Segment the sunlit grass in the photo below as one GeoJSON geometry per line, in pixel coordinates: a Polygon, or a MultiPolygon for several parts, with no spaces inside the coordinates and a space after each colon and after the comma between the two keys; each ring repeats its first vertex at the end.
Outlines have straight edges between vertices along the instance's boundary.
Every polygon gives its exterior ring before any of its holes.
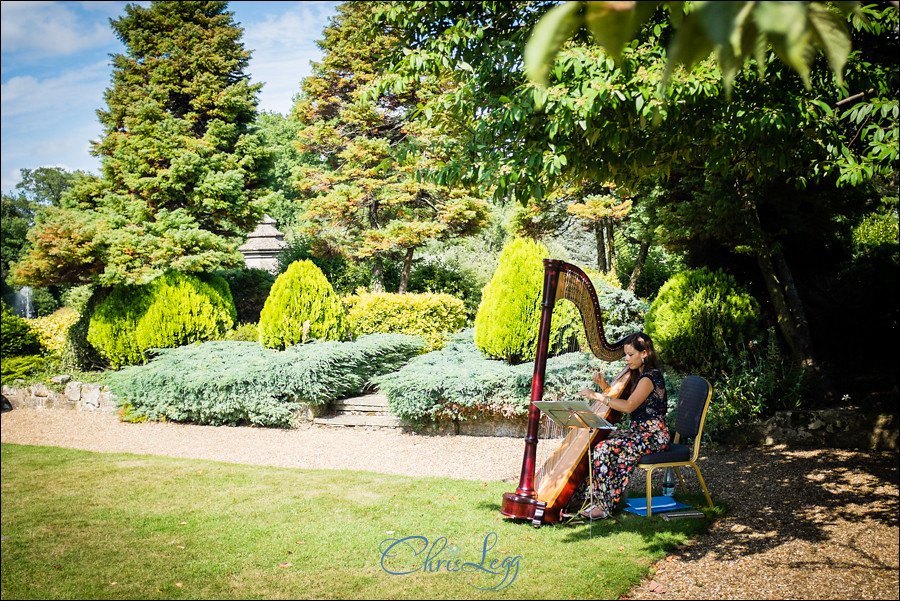
{"type": "Polygon", "coordinates": [[[392,476],[362,472],[285,469],[123,454],[99,454],[58,448],[2,445],[2,598],[617,598],[647,574],[650,565],[706,526],[703,520],[682,520],[671,523],[624,514],[593,526],[593,538],[587,524],[536,528],[498,516],[500,496],[511,489],[509,483],[392,476]],[[421,536],[396,546],[384,557],[388,541],[421,536]],[[492,560],[496,575],[479,569],[476,565],[490,569],[492,560]]]}

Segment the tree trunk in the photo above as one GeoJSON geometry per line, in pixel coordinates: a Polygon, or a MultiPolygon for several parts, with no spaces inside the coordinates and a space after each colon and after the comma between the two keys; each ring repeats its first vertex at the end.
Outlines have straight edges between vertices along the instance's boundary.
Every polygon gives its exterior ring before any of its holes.
{"type": "Polygon", "coordinates": [[[822,365],[816,360],[808,324],[802,302],[796,289],[790,269],[780,249],[773,249],[766,240],[755,203],[751,201],[746,205],[751,227],[755,230],[757,260],[766,287],[775,309],[779,328],[791,349],[794,360],[800,366],[816,393],[820,394],[823,400],[829,401],[834,399],[836,392],[830,379],[822,365]]]}
{"type": "Polygon", "coordinates": [[[410,276],[412,263],[414,252],[414,248],[408,248],[405,256],[402,270],[400,280],[398,292],[399,294],[403,294],[406,292],[410,276]]]}
{"type": "Polygon", "coordinates": [[[594,224],[594,229],[597,253],[597,262],[598,270],[602,273],[606,273],[607,269],[607,265],[603,237],[603,226],[599,222],[594,224]]]}
{"type": "Polygon", "coordinates": [[[373,255],[372,285],[375,292],[379,293],[384,291],[383,270],[382,260],[380,255],[373,255]]]}
{"type": "Polygon", "coordinates": [[[636,258],[634,268],[630,277],[626,290],[633,292],[640,277],[649,252],[650,245],[650,241],[641,241],[638,254],[636,258]]]}
{"type": "Polygon", "coordinates": [[[757,254],[757,260],[770,298],[775,309],[779,328],[791,348],[794,359],[807,376],[815,392],[822,395],[824,401],[835,399],[836,393],[830,378],[821,364],[816,360],[808,325],[802,303],[794,285],[792,276],[788,265],[780,251],[772,252],[768,247],[764,247],[757,254]]]}
{"type": "Polygon", "coordinates": [[[614,271],[616,267],[616,256],[614,236],[613,225],[611,218],[604,225],[607,249],[607,261],[608,271],[614,271]]]}

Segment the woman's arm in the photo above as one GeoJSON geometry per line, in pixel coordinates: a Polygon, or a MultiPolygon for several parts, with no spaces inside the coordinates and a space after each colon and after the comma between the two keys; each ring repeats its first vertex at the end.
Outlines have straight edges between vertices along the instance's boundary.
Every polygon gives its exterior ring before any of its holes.
{"type": "Polygon", "coordinates": [[[617,411],[629,414],[639,407],[649,396],[652,392],[654,387],[651,379],[648,377],[640,379],[634,391],[628,399],[620,399],[610,398],[604,393],[595,392],[589,389],[582,390],[578,394],[584,398],[595,401],[600,401],[617,411]]]}

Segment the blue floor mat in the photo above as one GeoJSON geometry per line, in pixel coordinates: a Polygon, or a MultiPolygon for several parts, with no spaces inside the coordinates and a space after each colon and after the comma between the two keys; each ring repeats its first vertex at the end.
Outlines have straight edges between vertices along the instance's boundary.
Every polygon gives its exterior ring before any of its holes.
{"type": "MultiPolygon", "coordinates": [[[[675,501],[673,497],[663,496],[659,496],[651,498],[651,506],[653,514],[680,509],[688,508],[691,506],[675,501]]],[[[646,497],[634,497],[626,500],[625,510],[638,515],[647,516],[646,497]]]]}

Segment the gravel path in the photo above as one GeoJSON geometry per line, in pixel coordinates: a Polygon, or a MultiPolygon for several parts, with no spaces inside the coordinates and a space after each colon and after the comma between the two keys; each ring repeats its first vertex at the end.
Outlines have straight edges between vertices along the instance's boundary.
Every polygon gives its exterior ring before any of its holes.
{"type": "MultiPolygon", "coordinates": [[[[729,514],[712,526],[711,531],[655,565],[652,577],[630,592],[631,599],[898,599],[898,453],[828,450],[792,450],[768,447],[731,451],[707,451],[700,467],[714,497],[728,503],[729,514]]],[[[426,436],[390,431],[313,427],[289,431],[254,428],[234,428],[152,423],[127,424],[108,414],[70,411],[18,409],[1,415],[3,443],[61,446],[99,452],[122,452],[301,468],[348,469],[416,476],[430,475],[480,480],[518,481],[523,444],[522,439],[461,436],[426,436]]],[[[643,490],[640,474],[630,484],[633,490],[643,490]]]]}

